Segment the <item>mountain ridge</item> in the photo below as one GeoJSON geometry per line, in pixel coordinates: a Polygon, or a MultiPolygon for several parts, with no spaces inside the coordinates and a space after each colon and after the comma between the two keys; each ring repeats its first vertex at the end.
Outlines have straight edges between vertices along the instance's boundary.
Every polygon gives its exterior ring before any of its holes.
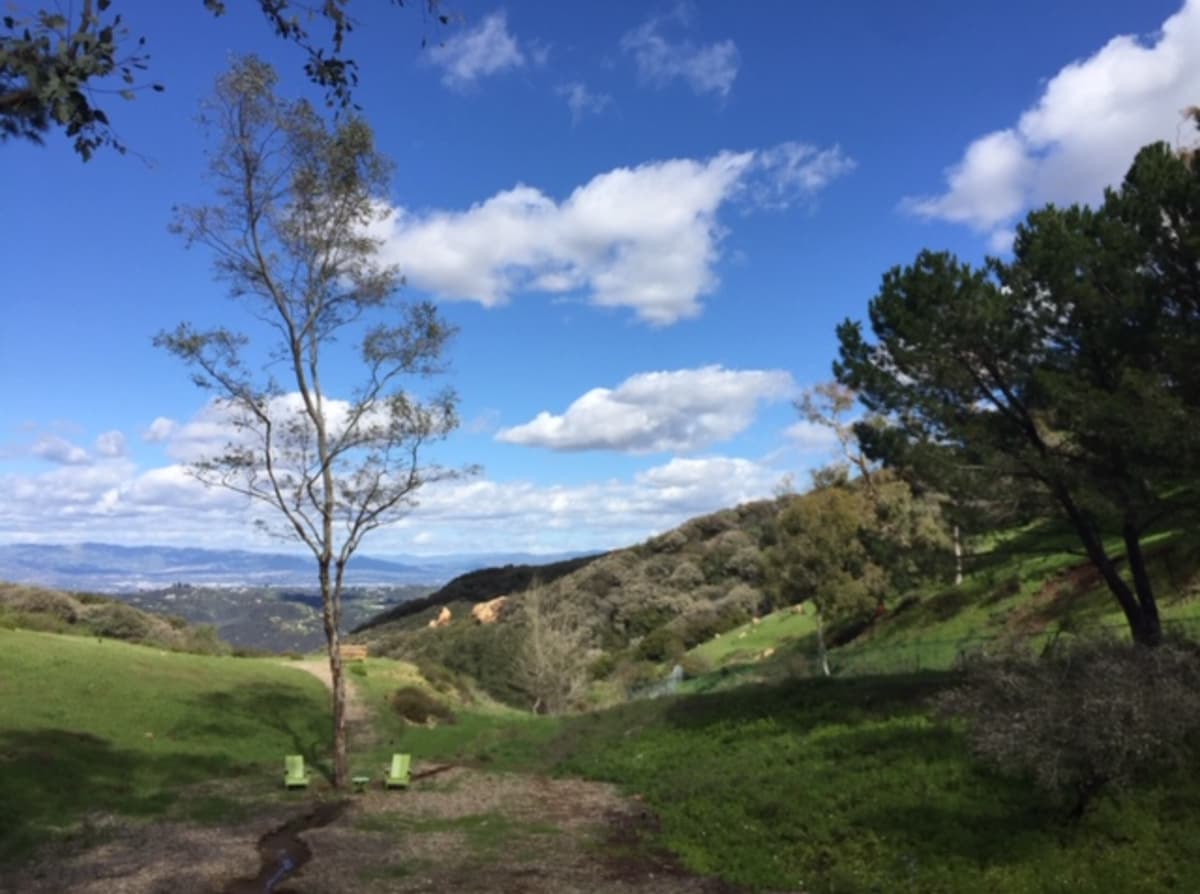
{"type": "MultiPolygon", "coordinates": [[[[151,545],[129,546],[90,541],[77,543],[0,543],[0,580],[66,589],[114,593],[156,589],[182,583],[210,587],[269,586],[289,587],[314,585],[315,569],[311,555],[151,545]]],[[[396,555],[388,558],[359,554],[347,565],[347,586],[439,585],[465,573],[496,564],[519,562],[550,562],[577,554],[479,553],[435,556],[396,555]]]]}

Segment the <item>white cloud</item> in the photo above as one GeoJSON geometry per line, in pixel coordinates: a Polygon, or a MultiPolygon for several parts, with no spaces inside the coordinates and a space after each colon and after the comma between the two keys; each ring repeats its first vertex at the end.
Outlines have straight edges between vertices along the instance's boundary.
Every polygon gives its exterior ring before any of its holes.
{"type": "MultiPolygon", "coordinates": [[[[486,17],[474,28],[461,33],[428,51],[432,61],[443,69],[442,82],[449,87],[459,89],[473,85],[478,79],[524,65],[526,60],[516,40],[508,31],[505,12],[499,11],[486,17]]],[[[538,57],[544,62],[545,53],[539,48],[538,57]]]]}
{"type": "Polygon", "coordinates": [[[155,418],[151,424],[141,433],[142,441],[154,443],[165,441],[173,434],[177,427],[177,423],[173,420],[166,417],[160,416],[155,418]]]}
{"type": "MultiPolygon", "coordinates": [[[[432,543],[439,552],[588,550],[629,545],[675,526],[694,516],[771,495],[784,469],[741,457],[710,456],[697,458],[676,458],[628,477],[566,485],[545,485],[523,480],[497,481],[479,478],[439,483],[423,489],[413,513],[397,524],[375,531],[363,547],[365,555],[427,550],[432,543]]],[[[262,535],[253,525],[254,518],[271,513],[226,489],[205,487],[178,464],[142,470],[126,458],[82,466],[60,466],[39,475],[0,475],[0,486],[7,498],[0,502],[0,541],[103,542],[281,550],[295,545],[262,535]]]]}
{"type": "Polygon", "coordinates": [[[838,145],[823,149],[814,145],[795,142],[786,142],[769,149],[760,151],[756,159],[757,176],[750,181],[749,190],[752,200],[760,207],[781,209],[814,196],[835,179],[852,171],[857,163],[844,153],[838,145]]]}
{"type": "MultiPolygon", "coordinates": [[[[173,428],[167,443],[167,455],[178,462],[187,463],[220,455],[231,444],[247,444],[258,448],[259,442],[253,433],[240,430],[234,421],[246,417],[242,410],[219,399],[212,399],[184,424],[173,428]]],[[[270,398],[268,411],[275,423],[276,431],[285,429],[284,421],[303,427],[309,426],[303,400],[299,392],[291,392],[270,398]]],[[[349,401],[327,397],[322,401],[327,429],[331,438],[339,437],[348,425],[349,401]]],[[[383,420],[384,409],[380,407],[377,415],[366,413],[358,423],[364,428],[383,420]]]]}
{"type": "Polygon", "coordinates": [[[117,430],[110,430],[99,435],[94,442],[96,452],[101,456],[108,458],[117,458],[124,455],[126,442],[123,433],[117,430]]]}
{"type": "MultiPolygon", "coordinates": [[[[410,519],[411,526],[436,533],[439,551],[477,551],[482,548],[512,550],[593,549],[631,545],[647,537],[669,529],[697,515],[772,496],[782,470],[746,458],[713,456],[698,458],[676,458],[636,474],[632,478],[570,485],[539,485],[520,480],[503,482],[480,479],[439,484],[422,491],[421,504],[410,519]]],[[[413,535],[403,525],[382,535],[412,542],[413,535]]]]}
{"type": "Polygon", "coordinates": [[[806,420],[801,420],[794,423],[786,429],[785,434],[800,451],[807,453],[821,453],[830,451],[837,446],[837,437],[830,427],[806,420]]]}
{"type": "Polygon", "coordinates": [[[796,388],[790,374],[779,370],[727,370],[716,365],[696,369],[643,373],[632,376],[613,389],[595,388],[574,401],[561,416],[542,411],[528,423],[500,431],[495,437],[503,442],[568,451],[607,450],[634,453],[674,451],[691,452],[737,435],[752,423],[758,402],[787,398],[796,388]]]}
{"type": "Polygon", "coordinates": [[[398,265],[411,284],[446,299],[473,300],[490,307],[505,304],[516,291],[533,291],[556,294],[585,290],[594,305],[631,308],[643,322],[664,326],[701,313],[700,299],[717,288],[718,280],[713,270],[724,231],[716,219],[719,208],[734,197],[752,206],[784,207],[791,201],[811,198],[834,177],[853,167],[837,147],[825,151],[792,143],[764,151],[722,152],[705,161],[679,159],[649,163],[599,174],[558,203],[535,187],[519,184],[463,211],[412,212],[400,207],[375,225],[374,234],[383,241],[383,258],[398,265]]]}
{"type": "Polygon", "coordinates": [[[572,122],[577,123],[590,114],[600,115],[613,101],[612,97],[607,94],[598,94],[591,92],[582,82],[571,82],[559,85],[556,89],[556,94],[565,97],[572,116],[572,122]]]}
{"type": "Polygon", "coordinates": [[[1200,90],[1200,0],[1188,0],[1152,39],[1144,41],[1133,35],[1116,36],[1092,56],[1066,65],[1047,82],[1037,103],[1022,114],[1015,125],[982,136],[969,145],[961,161],[947,170],[947,190],[938,196],[907,198],[901,207],[920,216],[967,224],[976,230],[992,234],[992,248],[1007,241],[999,232],[1009,229],[1014,218],[1027,208],[1047,203],[1093,202],[1100,198],[1104,187],[1119,183],[1139,147],[1157,140],[1189,142],[1196,134],[1194,126],[1182,123],[1181,110],[1196,103],[1200,90]]]}
{"type": "Polygon", "coordinates": [[[91,459],[86,450],[56,435],[43,435],[36,440],[31,449],[33,455],[51,462],[64,465],[85,465],[90,463],[91,459]]]}
{"type": "MultiPolygon", "coordinates": [[[[697,94],[714,93],[723,97],[728,95],[736,78],[739,65],[739,53],[732,39],[705,45],[696,45],[689,41],[671,42],[660,34],[662,19],[652,18],[626,34],[621,39],[621,49],[634,57],[641,81],[661,87],[675,80],[684,80],[697,94]]],[[[674,18],[683,18],[677,13],[674,18]]]]}
{"type": "Polygon", "coordinates": [[[1011,252],[1016,234],[1014,230],[1010,229],[999,229],[992,232],[988,238],[988,246],[990,251],[996,255],[1003,255],[1011,252]]]}

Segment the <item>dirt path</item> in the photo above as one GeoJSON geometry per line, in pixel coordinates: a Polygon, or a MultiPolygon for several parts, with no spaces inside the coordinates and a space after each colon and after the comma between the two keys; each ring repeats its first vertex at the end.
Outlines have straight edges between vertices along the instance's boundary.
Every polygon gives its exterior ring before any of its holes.
{"type": "MultiPolygon", "coordinates": [[[[655,817],[639,800],[624,797],[607,784],[458,768],[414,781],[409,790],[385,792],[377,788],[351,797],[349,805],[333,824],[300,833],[312,852],[312,860],[274,889],[277,894],[444,894],[737,894],[739,888],[688,873],[669,855],[647,849],[645,837],[656,829],[655,817]]],[[[307,792],[264,807],[247,820],[221,827],[98,818],[102,841],[84,849],[62,848],[26,866],[16,877],[0,878],[0,893],[173,894],[180,892],[220,892],[236,880],[254,877],[261,867],[256,844],[264,836],[318,804],[307,792]]],[[[415,765],[418,776],[432,765],[415,765]]]]}
{"type": "MultiPolygon", "coordinates": [[[[312,852],[311,860],[274,890],[278,894],[340,894],[346,892],[413,894],[474,894],[735,894],[739,889],[688,873],[669,855],[649,849],[645,839],[657,829],[656,817],[638,799],[623,797],[613,786],[576,779],[559,779],[458,767],[422,777],[442,765],[416,763],[410,789],[385,791],[376,784],[365,793],[355,795],[334,823],[299,833],[312,852]]],[[[97,831],[91,842],[61,847],[26,865],[16,877],[0,878],[0,892],[107,894],[174,894],[179,891],[220,892],[234,880],[253,878],[262,866],[256,847],[263,837],[333,796],[330,792],[279,793],[278,800],[243,791],[243,783],[213,781],[211,788],[247,805],[247,819],[218,826],[176,822],[145,823],[99,815],[88,821],[97,831]]],[[[370,712],[348,675],[347,712],[352,736],[370,736],[370,712]]],[[[329,683],[329,667],[322,661],[287,662],[329,683]]]]}
{"type": "MultiPolygon", "coordinates": [[[[354,681],[353,675],[343,670],[346,686],[346,714],[347,732],[352,748],[366,748],[375,740],[370,718],[370,713],[354,681]]],[[[328,689],[332,692],[332,677],[327,658],[306,660],[281,662],[283,666],[305,671],[321,680],[328,689]]]]}
{"type": "MultiPolygon", "coordinates": [[[[345,815],[337,823],[302,834],[314,853],[311,862],[279,889],[297,894],[355,892],[518,894],[732,894],[737,890],[718,881],[688,874],[671,856],[647,851],[643,838],[657,826],[653,814],[637,800],[622,797],[613,786],[580,780],[493,773],[457,766],[447,772],[415,781],[407,791],[372,790],[354,797],[345,815]]],[[[418,775],[429,766],[414,766],[418,775]]]]}

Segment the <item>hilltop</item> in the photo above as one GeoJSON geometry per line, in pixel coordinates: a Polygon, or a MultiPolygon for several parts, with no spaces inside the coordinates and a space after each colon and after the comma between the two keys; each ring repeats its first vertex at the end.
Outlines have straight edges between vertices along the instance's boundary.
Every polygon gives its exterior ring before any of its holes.
{"type": "MultiPolygon", "coordinates": [[[[775,540],[775,524],[782,498],[749,503],[692,519],[677,528],[630,547],[567,562],[482,569],[456,579],[425,598],[402,604],[356,628],[353,639],[369,644],[374,654],[403,658],[469,675],[495,697],[526,708],[531,701],[518,678],[519,651],[528,631],[530,604],[559,629],[570,628],[575,660],[562,665],[586,674],[592,703],[618,702],[630,691],[664,678],[675,663],[681,663],[694,688],[722,688],[754,680],[771,680],[816,673],[815,621],[811,609],[788,607],[778,610],[771,597],[767,555],[775,540]],[[505,597],[496,623],[480,624],[470,616],[474,605],[505,597]],[[448,609],[449,623],[432,623],[448,609]]],[[[1124,636],[1124,620],[1110,594],[1061,525],[1045,521],[980,537],[967,558],[967,577],[961,586],[933,579],[888,595],[876,618],[831,629],[835,670],[852,673],[950,667],[961,653],[1084,630],[1124,636]]],[[[1160,585],[1163,616],[1169,627],[1200,633],[1200,539],[1185,531],[1166,531],[1154,538],[1147,551],[1149,566],[1160,585]]]]}

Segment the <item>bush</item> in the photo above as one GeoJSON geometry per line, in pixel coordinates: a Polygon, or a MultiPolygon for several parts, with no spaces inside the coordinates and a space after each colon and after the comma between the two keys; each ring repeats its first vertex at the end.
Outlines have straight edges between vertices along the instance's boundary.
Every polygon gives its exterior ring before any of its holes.
{"type": "Polygon", "coordinates": [[[633,689],[649,683],[657,682],[662,678],[662,674],[654,663],[647,661],[625,659],[620,661],[612,679],[620,686],[627,690],[633,689]]]}
{"type": "Polygon", "coordinates": [[[110,602],[87,606],[83,619],[95,635],[124,640],[139,640],[145,638],[151,631],[151,626],[146,616],[131,607],[119,602],[110,602]]]}
{"type": "Polygon", "coordinates": [[[636,647],[635,654],[638,658],[654,662],[675,661],[687,650],[682,638],[677,632],[665,627],[653,631],[645,636],[636,647]]]}
{"type": "Polygon", "coordinates": [[[431,720],[452,724],[456,722],[455,714],[445,705],[424,689],[416,686],[406,686],[397,690],[391,695],[389,700],[392,707],[401,718],[408,722],[416,724],[426,724],[431,720]]]}
{"type": "Polygon", "coordinates": [[[680,663],[685,677],[690,679],[703,676],[711,672],[714,668],[713,662],[704,656],[693,653],[685,654],[681,659],[680,663]]]}
{"type": "Polygon", "coordinates": [[[14,586],[0,589],[0,603],[6,606],[11,612],[26,614],[45,614],[67,624],[74,624],[78,617],[80,605],[77,600],[64,593],[56,591],[14,586]]]}
{"type": "Polygon", "coordinates": [[[611,652],[607,653],[603,653],[591,662],[588,667],[588,673],[593,680],[601,680],[606,678],[613,674],[618,665],[618,658],[616,654],[611,652]]]}
{"type": "Polygon", "coordinates": [[[367,666],[364,663],[358,662],[349,664],[349,672],[355,676],[364,678],[368,676],[367,666]]]}
{"type": "Polygon", "coordinates": [[[694,590],[702,586],[705,582],[705,575],[697,565],[690,561],[685,560],[679,562],[669,579],[671,584],[677,589],[685,591],[694,590]]]}
{"type": "Polygon", "coordinates": [[[1131,786],[1153,771],[1185,764],[1193,756],[1200,725],[1200,655],[1194,645],[1165,644],[1155,649],[1103,641],[1055,645],[1040,659],[1017,655],[969,664],[965,683],[938,698],[937,707],[944,716],[961,718],[967,722],[969,743],[976,756],[999,771],[1028,778],[1069,810],[1072,819],[1081,817],[1097,793],[1131,786]]]}

